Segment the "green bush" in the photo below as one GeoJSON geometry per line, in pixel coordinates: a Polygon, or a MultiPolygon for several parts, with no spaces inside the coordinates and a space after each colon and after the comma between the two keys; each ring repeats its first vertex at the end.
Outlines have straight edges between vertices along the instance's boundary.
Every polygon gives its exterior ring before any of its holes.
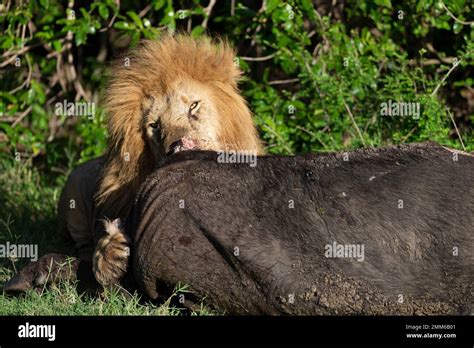
{"type": "Polygon", "coordinates": [[[467,150],[474,150],[472,77],[473,41],[472,5],[470,1],[415,0],[399,2],[387,0],[357,1],[331,6],[308,0],[282,2],[274,0],[261,1],[173,1],[169,0],[137,1],[97,1],[83,6],[56,0],[31,0],[19,6],[9,1],[0,6],[1,52],[0,152],[12,156],[33,158],[33,162],[43,173],[66,172],[75,164],[101,154],[105,148],[106,134],[101,109],[94,119],[61,116],[54,113],[54,105],[65,100],[98,102],[106,79],[107,65],[111,59],[143,38],[157,38],[166,30],[188,31],[197,37],[207,31],[210,35],[227,37],[238,48],[239,62],[246,75],[241,88],[255,115],[255,120],[270,153],[290,154],[433,140],[455,148],[462,148],[461,137],[467,150]],[[390,102],[420,103],[420,117],[381,116],[381,104],[390,102]]]}
{"type": "MultiPolygon", "coordinates": [[[[6,1],[0,4],[0,241],[38,244],[40,256],[50,252],[67,252],[67,244],[56,231],[56,202],[68,172],[79,163],[103,153],[106,143],[105,116],[99,102],[107,76],[107,67],[110,61],[143,38],[157,38],[166,30],[186,31],[196,36],[204,34],[228,37],[238,50],[238,62],[246,74],[240,86],[255,115],[255,120],[269,153],[291,154],[434,140],[454,148],[474,150],[473,33],[472,2],[467,0],[349,1],[283,1],[135,0],[110,0],[90,2],[47,0],[6,1]],[[91,101],[97,106],[95,117],[67,117],[56,114],[56,103],[91,101]],[[382,115],[384,106],[391,102],[418,103],[421,112],[407,117],[382,115]]],[[[108,294],[105,300],[83,298],[70,284],[38,294],[33,291],[23,298],[0,297],[0,314],[131,314],[150,315],[179,313],[167,303],[160,307],[139,304],[137,297],[125,300],[116,294],[108,294]]],[[[0,261],[0,286],[26,261],[5,258],[0,261]]]]}

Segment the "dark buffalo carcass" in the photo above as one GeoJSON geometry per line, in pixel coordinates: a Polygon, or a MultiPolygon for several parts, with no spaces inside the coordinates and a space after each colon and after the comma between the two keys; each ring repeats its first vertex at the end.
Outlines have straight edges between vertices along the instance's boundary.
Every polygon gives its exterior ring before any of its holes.
{"type": "MultiPolygon", "coordinates": [[[[433,143],[425,143],[378,149],[288,157],[276,156],[259,157],[256,163],[221,163],[220,154],[194,151],[179,153],[168,159],[143,185],[127,224],[134,243],[132,265],[135,278],[140,288],[152,298],[166,297],[178,283],[189,285],[193,294],[213,307],[230,314],[384,314],[472,314],[474,310],[474,157],[467,154],[454,152],[433,143]]],[[[232,162],[237,158],[227,157],[227,162],[232,162]]]]}

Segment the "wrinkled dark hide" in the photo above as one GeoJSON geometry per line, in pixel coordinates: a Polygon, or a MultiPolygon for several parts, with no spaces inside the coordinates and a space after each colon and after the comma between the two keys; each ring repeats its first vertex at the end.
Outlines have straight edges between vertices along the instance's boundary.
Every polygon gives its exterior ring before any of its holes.
{"type": "Polygon", "coordinates": [[[133,266],[135,277],[142,290],[152,298],[166,295],[178,282],[189,284],[194,294],[213,307],[234,314],[469,314],[473,313],[474,247],[474,157],[460,154],[456,162],[453,153],[435,144],[418,144],[385,149],[371,149],[349,152],[345,162],[343,153],[317,154],[292,157],[267,156],[259,158],[255,169],[246,164],[217,164],[215,153],[197,152],[180,153],[170,158],[144,183],[128,223],[134,243],[133,266]],[[365,257],[363,261],[349,258],[329,258],[325,256],[325,245],[339,243],[364,245],[365,257]]]}

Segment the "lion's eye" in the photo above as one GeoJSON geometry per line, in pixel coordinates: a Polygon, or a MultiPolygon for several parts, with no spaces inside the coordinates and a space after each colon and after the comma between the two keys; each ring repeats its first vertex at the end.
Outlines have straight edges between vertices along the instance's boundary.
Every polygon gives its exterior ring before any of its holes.
{"type": "Polygon", "coordinates": [[[154,129],[157,129],[158,127],[158,126],[157,122],[152,122],[154,123],[150,123],[149,126],[150,127],[154,129]]]}
{"type": "Polygon", "coordinates": [[[190,106],[190,109],[191,111],[195,109],[199,106],[200,102],[201,101],[197,101],[193,102],[190,106]]]}

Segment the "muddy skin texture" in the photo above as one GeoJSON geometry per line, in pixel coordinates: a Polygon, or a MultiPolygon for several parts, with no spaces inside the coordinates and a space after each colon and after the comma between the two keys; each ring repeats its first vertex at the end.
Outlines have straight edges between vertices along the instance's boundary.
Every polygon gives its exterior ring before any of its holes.
{"type": "MultiPolygon", "coordinates": [[[[473,314],[474,262],[473,257],[474,157],[460,154],[455,162],[453,153],[435,144],[419,144],[382,149],[291,157],[260,157],[254,169],[244,164],[217,164],[215,153],[183,152],[168,158],[143,186],[128,221],[128,232],[134,245],[131,260],[135,278],[142,291],[152,298],[165,297],[178,282],[190,284],[193,294],[186,294],[186,305],[203,297],[208,305],[230,314],[424,314],[473,314]],[[325,257],[325,244],[364,244],[365,257],[362,263],[353,259],[325,257]]],[[[48,254],[27,266],[4,285],[5,293],[19,293],[33,287],[40,288],[59,280],[79,280],[79,286],[97,288],[91,263],[57,254],[48,254]]],[[[126,274],[130,285],[134,288],[132,274],[126,274]]]]}
{"type": "Polygon", "coordinates": [[[474,310],[474,232],[474,157],[460,153],[455,162],[453,153],[434,143],[397,146],[387,149],[367,149],[347,153],[347,162],[344,153],[316,154],[291,157],[259,157],[255,169],[246,164],[224,164],[216,162],[217,154],[195,151],[179,153],[167,159],[158,170],[151,175],[142,187],[127,223],[133,245],[132,268],[139,287],[151,298],[166,296],[178,282],[188,284],[199,299],[205,297],[205,303],[229,314],[300,314],[305,315],[364,314],[399,315],[472,314],[474,310]],[[325,245],[334,243],[364,245],[364,260],[325,257],[325,245]]]}

